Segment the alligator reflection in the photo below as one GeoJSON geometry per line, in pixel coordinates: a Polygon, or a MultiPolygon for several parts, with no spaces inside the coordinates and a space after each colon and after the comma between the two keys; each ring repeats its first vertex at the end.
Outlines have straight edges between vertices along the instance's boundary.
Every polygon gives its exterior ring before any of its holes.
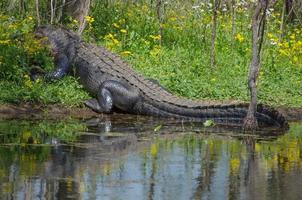
{"type": "MultiPolygon", "coordinates": [[[[111,118],[93,119],[86,122],[69,120],[63,122],[49,121],[32,122],[28,121],[0,121],[0,196],[4,199],[151,199],[299,199],[302,186],[302,159],[301,155],[302,143],[302,124],[292,124],[288,133],[280,137],[267,140],[262,136],[239,134],[238,130],[234,132],[228,129],[218,128],[204,129],[199,124],[183,123],[168,121],[156,121],[151,118],[136,118],[117,115],[111,118]]],[[[271,136],[273,130],[269,130],[271,136]]]]}

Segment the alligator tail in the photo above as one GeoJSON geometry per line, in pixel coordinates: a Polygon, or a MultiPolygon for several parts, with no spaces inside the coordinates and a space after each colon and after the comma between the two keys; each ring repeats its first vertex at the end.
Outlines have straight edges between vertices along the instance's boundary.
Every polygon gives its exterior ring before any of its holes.
{"type": "MultiPolygon", "coordinates": [[[[234,126],[242,126],[245,116],[246,118],[249,103],[232,103],[230,104],[221,104],[211,105],[201,104],[194,106],[190,107],[186,107],[178,105],[168,105],[158,104],[152,105],[148,104],[144,104],[143,112],[138,112],[141,114],[157,116],[162,117],[170,117],[186,119],[197,121],[204,121],[208,119],[212,120],[218,124],[222,124],[234,126]]],[[[257,107],[256,117],[259,127],[274,127],[284,129],[288,129],[289,126],[287,121],[281,113],[272,107],[261,104],[258,104],[257,107]]]]}
{"type": "MultiPolygon", "coordinates": [[[[246,117],[249,105],[248,103],[243,103],[241,104],[233,105],[222,107],[224,108],[219,108],[219,106],[213,109],[212,111],[219,113],[211,116],[207,116],[207,118],[212,119],[216,122],[219,123],[229,125],[242,126],[244,122],[245,117],[246,117]]],[[[277,110],[269,106],[261,104],[257,104],[257,110],[255,116],[257,120],[259,127],[273,127],[283,129],[288,129],[289,127],[288,123],[284,116],[277,110]]]]}
{"type": "Polygon", "coordinates": [[[260,122],[260,125],[267,126],[276,126],[283,129],[288,129],[289,127],[289,125],[287,121],[283,115],[277,110],[269,106],[261,104],[258,104],[257,106],[257,110],[256,117],[259,124],[260,122]]]}

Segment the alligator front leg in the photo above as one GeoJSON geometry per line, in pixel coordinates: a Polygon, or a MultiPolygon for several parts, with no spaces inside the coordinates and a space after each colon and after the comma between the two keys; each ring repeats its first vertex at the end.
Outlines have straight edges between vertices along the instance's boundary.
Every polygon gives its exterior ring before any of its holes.
{"type": "Polygon", "coordinates": [[[133,112],[134,107],[139,100],[139,93],[135,90],[132,88],[117,81],[109,80],[104,82],[103,82],[99,88],[97,95],[97,99],[93,99],[85,101],[85,105],[90,108],[96,112],[101,113],[109,113],[111,112],[113,107],[115,107],[123,111],[133,112]]]}
{"type": "Polygon", "coordinates": [[[67,55],[61,54],[56,56],[55,57],[54,62],[56,67],[54,71],[49,73],[45,75],[46,80],[55,80],[59,79],[63,77],[68,73],[70,66],[67,55]]]}

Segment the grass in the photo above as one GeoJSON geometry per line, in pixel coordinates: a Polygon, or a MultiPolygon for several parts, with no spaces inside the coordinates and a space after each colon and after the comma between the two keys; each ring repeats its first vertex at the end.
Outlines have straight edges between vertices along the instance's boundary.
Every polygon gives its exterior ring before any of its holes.
{"type": "MultiPolygon", "coordinates": [[[[248,63],[243,60],[236,64],[228,65],[233,61],[232,57],[221,54],[217,54],[217,58],[218,62],[215,69],[210,68],[206,56],[202,57],[202,52],[195,49],[190,50],[178,47],[171,49],[162,48],[161,56],[155,58],[138,53],[127,59],[135,68],[139,72],[149,77],[159,80],[161,84],[172,92],[178,95],[190,98],[205,99],[218,99],[223,100],[227,99],[248,100],[247,78],[248,68],[248,63]]],[[[295,65],[291,65],[284,68],[277,66],[273,66],[269,61],[263,63],[258,83],[258,97],[261,102],[272,105],[302,106],[302,101],[301,69],[297,69],[295,65]]]]}
{"type": "Polygon", "coordinates": [[[83,101],[89,98],[88,94],[87,94],[73,77],[67,77],[62,80],[52,83],[38,82],[34,82],[29,85],[25,83],[23,84],[17,84],[11,81],[0,81],[0,91],[1,89],[0,98],[0,103],[4,104],[5,103],[11,103],[18,104],[26,102],[40,104],[49,104],[58,103],[69,106],[81,106],[83,101]]]}

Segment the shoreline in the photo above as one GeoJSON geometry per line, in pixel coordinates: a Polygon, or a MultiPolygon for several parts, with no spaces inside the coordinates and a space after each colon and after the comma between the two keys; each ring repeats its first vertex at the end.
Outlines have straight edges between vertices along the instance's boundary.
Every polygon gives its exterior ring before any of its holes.
{"type": "MultiPolygon", "coordinates": [[[[64,105],[58,104],[41,105],[33,104],[29,104],[24,104],[17,105],[13,104],[0,104],[0,120],[19,119],[62,119],[66,118],[85,119],[96,117],[100,117],[104,115],[112,115],[110,114],[100,114],[95,112],[88,108],[84,107],[69,107],[64,105]]],[[[302,121],[302,107],[287,107],[281,106],[275,108],[283,114],[285,118],[289,121],[302,121]]]]}

